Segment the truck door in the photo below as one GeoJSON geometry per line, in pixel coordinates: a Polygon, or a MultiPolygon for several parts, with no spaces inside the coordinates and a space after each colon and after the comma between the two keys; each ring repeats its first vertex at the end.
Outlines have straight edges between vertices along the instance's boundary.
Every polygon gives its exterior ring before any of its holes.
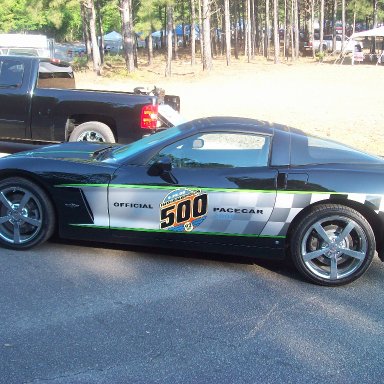
{"type": "Polygon", "coordinates": [[[29,87],[30,65],[19,58],[0,58],[0,139],[12,138],[13,139],[26,138],[27,133],[27,129],[29,125],[30,96],[29,87]]]}

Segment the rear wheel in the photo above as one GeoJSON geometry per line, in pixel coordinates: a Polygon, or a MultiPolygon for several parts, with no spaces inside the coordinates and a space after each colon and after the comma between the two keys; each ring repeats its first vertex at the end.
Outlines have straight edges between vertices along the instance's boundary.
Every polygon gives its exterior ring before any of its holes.
{"type": "Polygon", "coordinates": [[[313,282],[321,285],[334,286],[346,284],[360,277],[368,268],[372,261],[376,247],[374,234],[370,225],[362,215],[353,209],[340,205],[321,205],[313,208],[311,212],[299,223],[293,229],[293,234],[291,244],[291,253],[294,263],[303,276],[313,282]]]}
{"type": "Polygon", "coordinates": [[[115,138],[113,133],[109,126],[103,123],[96,121],[90,121],[81,124],[76,127],[71,134],[68,140],[72,142],[75,141],[104,142],[111,143],[115,143],[115,138]]]}
{"type": "Polygon", "coordinates": [[[47,195],[40,187],[25,179],[16,177],[3,180],[0,183],[0,244],[8,248],[15,249],[26,249],[39,244],[47,240],[53,233],[55,221],[55,217],[53,207],[47,195]]]}

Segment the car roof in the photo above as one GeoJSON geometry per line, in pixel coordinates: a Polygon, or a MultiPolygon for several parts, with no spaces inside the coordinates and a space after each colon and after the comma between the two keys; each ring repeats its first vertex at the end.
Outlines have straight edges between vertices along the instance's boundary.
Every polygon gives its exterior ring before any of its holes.
{"type": "Polygon", "coordinates": [[[206,117],[193,120],[187,123],[188,129],[192,129],[200,131],[203,130],[210,130],[214,127],[225,130],[232,130],[237,128],[244,131],[251,131],[253,130],[271,135],[273,135],[276,131],[280,131],[289,132],[293,130],[300,134],[306,135],[301,131],[281,124],[273,123],[267,121],[243,117],[223,116],[212,116],[210,117],[206,117]]]}

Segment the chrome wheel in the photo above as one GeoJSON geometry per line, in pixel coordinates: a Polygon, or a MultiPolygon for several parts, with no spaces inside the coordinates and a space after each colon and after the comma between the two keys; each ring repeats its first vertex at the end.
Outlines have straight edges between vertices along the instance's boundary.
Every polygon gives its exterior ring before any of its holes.
{"type": "Polygon", "coordinates": [[[352,208],[338,204],[328,204],[310,207],[304,212],[300,219],[295,222],[290,230],[290,252],[294,263],[300,273],[309,280],[317,284],[331,286],[336,286],[346,284],[355,280],[363,274],[371,264],[376,248],[375,236],[371,226],[364,216],[352,208]]]}
{"type": "Polygon", "coordinates": [[[39,233],[42,226],[42,206],[36,197],[29,191],[20,187],[9,187],[0,191],[0,237],[6,242],[14,244],[21,244],[31,241],[39,233]]]}
{"type": "Polygon", "coordinates": [[[0,181],[0,245],[9,248],[18,250],[27,249],[43,242],[51,236],[54,230],[55,224],[55,213],[50,199],[43,189],[34,183],[26,179],[19,177],[5,179],[0,181]]]}
{"type": "Polygon", "coordinates": [[[314,274],[324,279],[335,280],[347,277],[354,273],[362,264],[366,256],[368,246],[366,236],[362,227],[354,221],[341,216],[333,216],[328,218],[318,221],[309,228],[304,235],[301,247],[301,251],[305,265],[314,274]]]}
{"type": "Polygon", "coordinates": [[[96,121],[90,121],[81,124],[74,128],[68,140],[72,142],[77,141],[82,141],[95,142],[99,143],[102,142],[113,143],[116,141],[113,133],[110,127],[103,123],[96,121]]]}
{"type": "Polygon", "coordinates": [[[106,140],[101,134],[94,131],[85,131],[80,135],[78,136],[77,141],[81,141],[98,142],[105,142],[106,140]]]}

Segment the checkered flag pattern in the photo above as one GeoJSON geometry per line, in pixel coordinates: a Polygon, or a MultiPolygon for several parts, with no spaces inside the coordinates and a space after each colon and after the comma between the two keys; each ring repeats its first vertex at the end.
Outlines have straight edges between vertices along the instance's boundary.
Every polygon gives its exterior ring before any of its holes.
{"type": "Polygon", "coordinates": [[[306,194],[300,193],[283,193],[285,192],[277,194],[275,207],[266,225],[260,235],[267,236],[285,236],[288,230],[290,224],[294,218],[303,208],[320,201],[337,199],[338,202],[342,199],[352,200],[365,205],[372,209],[377,213],[382,212],[384,213],[384,195],[373,195],[350,193],[352,194],[344,194],[310,193],[306,194]]]}

